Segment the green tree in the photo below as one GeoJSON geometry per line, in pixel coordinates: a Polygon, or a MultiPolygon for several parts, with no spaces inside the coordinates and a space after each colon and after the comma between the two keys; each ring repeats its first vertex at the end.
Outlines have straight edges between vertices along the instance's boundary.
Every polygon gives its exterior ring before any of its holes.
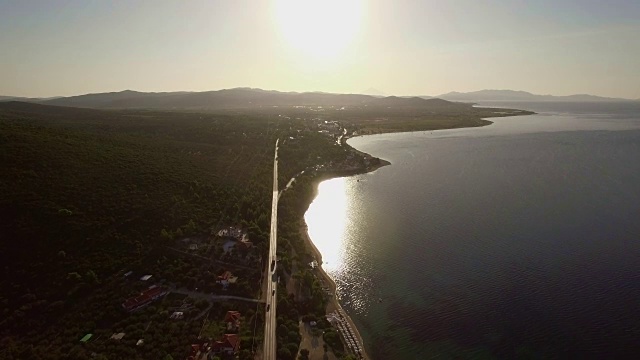
{"type": "Polygon", "coordinates": [[[78,281],[82,279],[82,276],[77,272],[70,272],[72,273],[68,273],[66,278],[71,280],[75,280],[78,281]]]}
{"type": "Polygon", "coordinates": [[[242,360],[248,360],[253,359],[252,355],[250,350],[246,349],[242,349],[239,354],[239,359],[242,360]]]}
{"type": "Polygon", "coordinates": [[[96,285],[100,283],[98,277],[93,270],[88,270],[85,275],[86,281],[90,284],[96,285]]]}
{"type": "Polygon", "coordinates": [[[185,231],[187,235],[194,235],[197,229],[195,222],[191,218],[185,227],[185,231]]]}
{"type": "Polygon", "coordinates": [[[173,236],[170,232],[163,228],[161,231],[161,235],[160,233],[162,239],[168,241],[173,240],[173,236]]]}
{"type": "Polygon", "coordinates": [[[299,346],[298,343],[289,343],[285,345],[286,349],[289,350],[290,353],[295,355],[298,351],[299,346]]]}
{"type": "Polygon", "coordinates": [[[283,347],[278,350],[277,353],[279,359],[287,360],[292,359],[292,355],[290,351],[286,348],[283,347]]]}

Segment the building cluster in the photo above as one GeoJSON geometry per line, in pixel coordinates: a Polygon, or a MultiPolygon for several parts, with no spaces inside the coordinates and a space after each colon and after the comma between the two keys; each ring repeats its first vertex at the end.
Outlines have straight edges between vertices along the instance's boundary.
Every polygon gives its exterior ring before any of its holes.
{"type": "Polygon", "coordinates": [[[224,356],[229,357],[237,355],[240,349],[240,338],[236,331],[239,331],[241,314],[237,311],[228,311],[225,316],[224,321],[226,325],[226,329],[228,333],[226,333],[216,340],[212,339],[204,339],[200,342],[192,344],[190,353],[186,360],[209,360],[216,356],[224,356]]]}
{"type": "Polygon", "coordinates": [[[237,246],[246,249],[252,248],[253,244],[249,239],[248,234],[240,228],[231,226],[232,227],[226,227],[218,231],[216,235],[224,239],[229,240],[225,245],[225,253],[232,247],[237,246]]]}

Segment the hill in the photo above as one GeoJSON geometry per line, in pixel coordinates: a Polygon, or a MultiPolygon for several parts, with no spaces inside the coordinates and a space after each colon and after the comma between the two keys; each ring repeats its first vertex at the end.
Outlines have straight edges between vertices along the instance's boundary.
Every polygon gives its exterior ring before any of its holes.
{"type": "Polygon", "coordinates": [[[360,94],[368,95],[378,97],[383,97],[387,96],[385,93],[375,88],[368,88],[368,89],[361,91],[360,94]]]}
{"type": "Polygon", "coordinates": [[[44,98],[32,98],[5,96],[0,96],[0,102],[15,101],[30,102],[58,106],[105,109],[148,109],[171,110],[194,110],[213,111],[271,107],[311,106],[332,107],[402,107],[421,108],[432,111],[434,105],[440,109],[444,103],[434,102],[421,102],[416,99],[439,99],[454,102],[493,101],[557,101],[580,102],[617,101],[639,101],[627,99],[603,97],[581,94],[565,96],[539,95],[523,91],[503,90],[483,90],[471,92],[451,92],[434,97],[426,96],[385,96],[375,89],[369,89],[362,94],[343,94],[319,92],[284,92],[251,88],[235,88],[212,91],[196,92],[142,92],[130,90],[115,92],[97,93],[66,97],[44,98]],[[413,99],[407,102],[399,99],[413,99]]]}
{"type": "MultiPolygon", "coordinates": [[[[431,109],[443,107],[444,102],[430,102],[418,97],[402,98],[393,96],[385,97],[356,94],[338,94],[315,92],[283,92],[249,88],[237,88],[214,91],[196,92],[182,92],[148,93],[128,90],[117,92],[90,94],[39,101],[43,104],[59,106],[110,109],[164,109],[217,110],[274,107],[309,106],[334,107],[405,107],[431,109]]],[[[455,106],[449,103],[449,107],[455,106]]]]}
{"type": "Polygon", "coordinates": [[[631,101],[628,99],[603,97],[585,94],[581,94],[565,96],[542,95],[538,95],[523,91],[505,90],[479,90],[481,91],[468,92],[464,93],[458,92],[452,92],[440,95],[437,97],[452,101],[462,101],[466,102],[481,101],[555,101],[578,102],[618,101],[631,101]]]}

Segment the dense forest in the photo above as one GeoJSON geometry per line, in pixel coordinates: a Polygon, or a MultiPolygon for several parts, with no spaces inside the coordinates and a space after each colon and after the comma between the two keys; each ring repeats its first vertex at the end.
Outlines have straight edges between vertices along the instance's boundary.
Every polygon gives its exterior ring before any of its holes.
{"type": "MultiPolygon", "coordinates": [[[[286,121],[277,118],[166,112],[84,110],[19,103],[0,104],[0,209],[3,219],[0,226],[0,252],[2,267],[0,306],[1,358],[85,358],[92,345],[78,342],[86,334],[112,330],[132,319],[119,307],[123,300],[135,293],[137,284],[124,285],[122,274],[129,271],[159,274],[155,277],[196,287],[203,273],[217,274],[224,266],[186,260],[165,249],[181,236],[207,234],[218,226],[237,225],[250,229],[252,241],[259,252],[267,247],[273,144],[286,121]]],[[[159,334],[173,334],[178,341],[167,342],[151,336],[144,347],[130,348],[131,353],[103,353],[109,358],[159,358],[148,355],[148,351],[182,357],[192,338],[198,335],[199,324],[172,328],[172,332],[153,330],[159,334]]],[[[150,306],[140,316],[154,317],[150,306]]],[[[259,269],[252,275],[261,278],[259,269]]],[[[246,290],[257,292],[255,285],[246,290]]]]}

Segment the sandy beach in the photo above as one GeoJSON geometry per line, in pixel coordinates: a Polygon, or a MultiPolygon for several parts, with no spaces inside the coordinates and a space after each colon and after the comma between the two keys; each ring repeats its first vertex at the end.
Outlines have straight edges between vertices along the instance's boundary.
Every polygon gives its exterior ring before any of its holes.
{"type": "MultiPolygon", "coordinates": [[[[320,266],[318,268],[320,274],[334,295],[330,300],[327,306],[326,313],[327,314],[340,310],[343,315],[345,320],[348,321],[358,341],[363,347],[362,355],[364,359],[370,359],[366,349],[367,345],[364,341],[357,327],[346,311],[341,306],[338,300],[337,291],[337,286],[333,279],[330,277],[322,267],[322,255],[313,242],[308,232],[306,222],[303,223],[300,228],[300,232],[305,240],[307,248],[314,257],[320,266]]],[[[380,163],[375,166],[372,166],[364,171],[352,174],[344,175],[342,176],[352,176],[364,173],[372,172],[383,166],[390,165],[390,162],[380,159],[380,163]]],[[[332,178],[343,177],[340,175],[329,177],[319,177],[313,181],[314,195],[314,200],[317,193],[319,183],[332,178]]]]}
{"type": "MultiPolygon", "coordinates": [[[[318,269],[325,282],[329,287],[334,295],[328,303],[326,313],[328,314],[338,310],[342,310],[344,317],[350,324],[356,336],[359,343],[363,345],[364,349],[362,353],[364,359],[370,359],[366,350],[366,345],[354,322],[346,312],[342,308],[337,297],[337,288],[336,284],[320,265],[318,269]]],[[[322,255],[313,243],[308,233],[308,229],[305,223],[301,228],[301,233],[304,237],[308,248],[316,259],[318,264],[322,264],[322,255]]]]}

